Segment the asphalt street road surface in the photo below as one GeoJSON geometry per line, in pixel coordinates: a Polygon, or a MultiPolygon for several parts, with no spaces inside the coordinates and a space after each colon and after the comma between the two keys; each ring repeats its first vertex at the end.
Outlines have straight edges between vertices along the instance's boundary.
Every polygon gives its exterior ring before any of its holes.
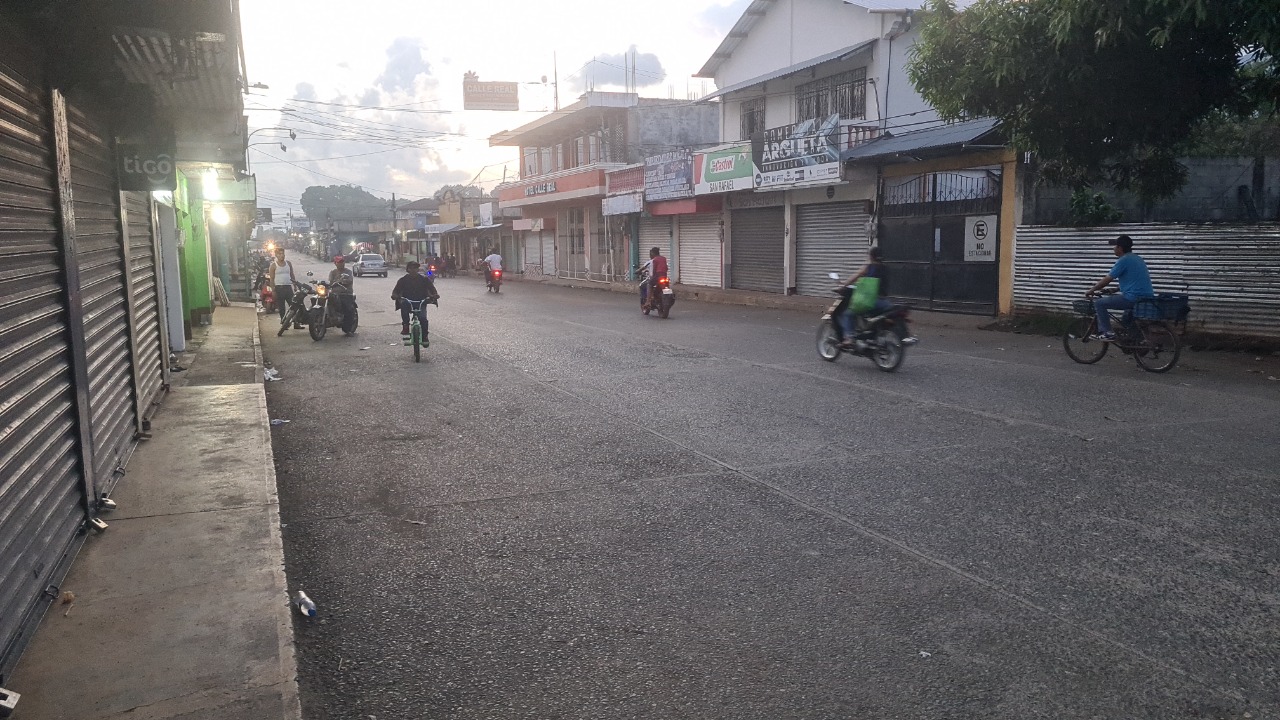
{"type": "MultiPolygon", "coordinates": [[[[631,296],[508,281],[496,297],[476,277],[441,280],[442,306],[430,309],[431,346],[415,366],[389,299],[392,277],[357,279],[362,325],[354,338],[334,330],[319,344],[297,330],[276,338],[274,316],[263,317],[265,355],[284,378],[267,386],[271,416],[292,421],[273,430],[290,588],[304,588],[320,608],[314,621],[296,617],[301,684],[306,718],[762,718],[1280,718],[1280,386],[1275,359],[1190,353],[1173,373],[1152,376],[1117,356],[1090,367],[1073,364],[1054,339],[921,326],[900,373],[884,374],[863,358],[821,362],[814,350],[815,316],[795,312],[680,302],[668,320],[642,316],[631,296]]],[[[295,255],[299,271],[329,268],[295,255]]]]}

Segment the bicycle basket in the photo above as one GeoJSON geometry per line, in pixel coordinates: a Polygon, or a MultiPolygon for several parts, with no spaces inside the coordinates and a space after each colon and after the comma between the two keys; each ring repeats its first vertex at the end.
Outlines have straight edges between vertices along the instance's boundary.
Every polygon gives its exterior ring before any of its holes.
{"type": "Polygon", "coordinates": [[[1134,317],[1139,319],[1156,320],[1166,320],[1180,322],[1185,322],[1190,312],[1188,296],[1184,294],[1161,293],[1152,298],[1142,298],[1136,301],[1134,309],[1134,317]]]}
{"type": "Polygon", "coordinates": [[[1094,301],[1089,299],[1077,299],[1072,301],[1072,308],[1075,313],[1088,316],[1095,313],[1094,301]]]}

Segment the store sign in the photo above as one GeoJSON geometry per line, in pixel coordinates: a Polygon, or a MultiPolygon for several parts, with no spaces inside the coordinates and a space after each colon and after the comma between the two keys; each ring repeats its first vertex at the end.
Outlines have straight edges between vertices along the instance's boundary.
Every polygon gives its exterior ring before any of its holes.
{"type": "Polygon", "coordinates": [[[463,110],[519,111],[518,97],[518,84],[514,82],[486,82],[470,79],[470,75],[464,76],[463,91],[463,110]]]}
{"type": "Polygon", "coordinates": [[[175,150],[173,144],[161,145],[151,145],[119,143],[117,147],[117,172],[120,183],[120,189],[124,191],[174,191],[177,187],[176,164],[174,160],[175,150]]]}
{"type": "Polygon", "coordinates": [[[758,170],[755,175],[754,187],[763,189],[800,185],[837,182],[841,179],[840,148],[840,117],[837,113],[823,120],[812,120],[767,130],[752,140],[752,155],[758,170]]]}
{"type": "Polygon", "coordinates": [[[642,212],[644,204],[644,193],[632,193],[630,194],[607,197],[602,200],[602,215],[609,216],[636,213],[642,212]]]}
{"type": "Polygon", "coordinates": [[[693,161],[692,154],[688,149],[668,152],[646,158],[644,166],[644,189],[645,199],[650,202],[693,197],[693,161]]]}
{"type": "Polygon", "coordinates": [[[258,224],[264,224],[273,222],[272,208],[267,208],[259,207],[256,208],[255,221],[258,224]]]}
{"type": "Polygon", "coordinates": [[[539,183],[524,187],[524,193],[525,197],[531,197],[541,195],[549,194],[557,192],[556,184],[554,181],[539,183]]]}
{"type": "Polygon", "coordinates": [[[965,250],[964,261],[969,262],[994,262],[997,242],[997,216],[992,214],[987,216],[970,216],[965,218],[965,250]]]}
{"type": "Polygon", "coordinates": [[[745,209],[781,206],[785,204],[785,196],[783,192],[765,192],[761,193],[742,193],[725,196],[726,206],[730,209],[745,209]]]}
{"type": "Polygon", "coordinates": [[[752,189],[757,168],[752,158],[752,147],[745,144],[736,147],[694,155],[694,194],[698,195],[723,193],[752,189]]]}

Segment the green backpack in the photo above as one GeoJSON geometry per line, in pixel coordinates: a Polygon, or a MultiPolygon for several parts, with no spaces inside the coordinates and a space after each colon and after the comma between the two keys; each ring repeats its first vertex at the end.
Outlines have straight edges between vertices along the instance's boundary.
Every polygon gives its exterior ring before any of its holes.
{"type": "Polygon", "coordinates": [[[854,313],[865,313],[873,309],[879,297],[880,278],[864,276],[857,281],[849,306],[850,310],[854,313]]]}

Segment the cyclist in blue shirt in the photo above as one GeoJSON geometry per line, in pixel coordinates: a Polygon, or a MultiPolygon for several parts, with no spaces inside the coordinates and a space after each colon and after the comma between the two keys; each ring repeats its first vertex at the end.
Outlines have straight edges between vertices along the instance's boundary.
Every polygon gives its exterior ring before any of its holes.
{"type": "Polygon", "coordinates": [[[1113,281],[1119,281],[1120,294],[1099,297],[1094,303],[1100,340],[1113,341],[1115,336],[1111,328],[1110,316],[1107,311],[1112,309],[1131,310],[1139,298],[1155,296],[1147,265],[1142,257],[1132,252],[1133,240],[1129,235],[1121,235],[1108,243],[1114,246],[1114,253],[1118,259],[1108,274],[1103,278],[1087,293],[1087,297],[1092,297],[1113,281]]]}

